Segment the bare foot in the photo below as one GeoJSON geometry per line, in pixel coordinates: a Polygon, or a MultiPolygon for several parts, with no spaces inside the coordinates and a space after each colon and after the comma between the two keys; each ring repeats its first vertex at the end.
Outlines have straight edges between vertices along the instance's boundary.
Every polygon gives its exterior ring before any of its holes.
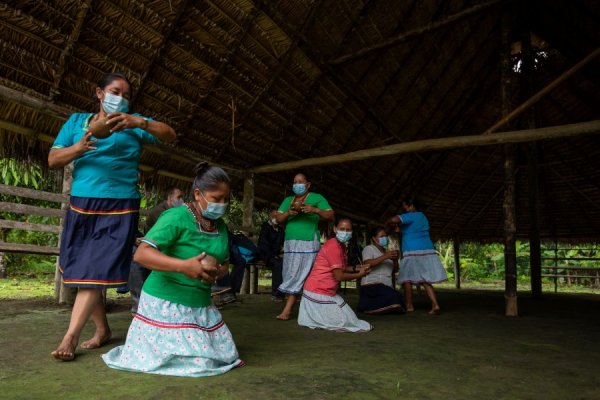
{"type": "Polygon", "coordinates": [[[414,307],[410,307],[406,309],[406,312],[413,312],[415,311],[414,307]]]}
{"type": "Polygon", "coordinates": [[[77,340],[70,336],[65,336],[59,346],[51,354],[55,359],[65,361],[72,361],[75,357],[75,351],[77,344],[77,340]]]}
{"type": "Polygon", "coordinates": [[[290,317],[289,314],[283,314],[283,313],[275,317],[279,320],[285,321],[289,320],[290,317]]]}
{"type": "Polygon", "coordinates": [[[88,349],[92,349],[99,348],[109,340],[111,339],[112,335],[111,331],[100,332],[96,331],[96,332],[92,338],[86,341],[81,344],[81,348],[88,349]]]}
{"type": "Polygon", "coordinates": [[[432,308],[434,309],[430,310],[429,314],[434,315],[440,315],[440,311],[441,312],[439,307],[435,308],[432,308]]]}

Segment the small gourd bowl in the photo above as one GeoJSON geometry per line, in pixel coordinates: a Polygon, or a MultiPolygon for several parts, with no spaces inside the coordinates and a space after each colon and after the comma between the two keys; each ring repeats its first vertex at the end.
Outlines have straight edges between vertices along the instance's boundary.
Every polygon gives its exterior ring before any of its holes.
{"type": "Polygon", "coordinates": [[[95,121],[89,124],[88,131],[92,132],[92,133],[95,138],[102,139],[109,137],[113,133],[109,131],[116,123],[107,124],[107,117],[100,117],[95,121]]]}

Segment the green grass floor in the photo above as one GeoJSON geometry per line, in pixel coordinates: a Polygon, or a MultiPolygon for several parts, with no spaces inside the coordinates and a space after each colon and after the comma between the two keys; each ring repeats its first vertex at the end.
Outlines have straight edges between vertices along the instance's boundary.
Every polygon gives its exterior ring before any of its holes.
{"type": "MultiPolygon", "coordinates": [[[[504,299],[501,292],[441,289],[438,293],[443,312],[440,316],[427,315],[428,304],[422,293],[417,298],[417,311],[409,315],[399,316],[362,317],[376,326],[372,332],[359,334],[315,331],[298,326],[295,320],[283,322],[274,319],[283,304],[271,302],[269,295],[244,296],[243,303],[228,304],[221,312],[233,334],[239,351],[247,366],[216,377],[200,378],[182,378],[117,371],[106,367],[100,356],[106,350],[123,343],[131,319],[127,298],[117,298],[108,317],[115,337],[104,348],[96,350],[78,350],[75,362],[57,362],[48,355],[58,343],[67,326],[70,312],[67,307],[54,305],[49,298],[0,301],[0,398],[7,399],[382,399],[600,399],[599,369],[600,361],[600,296],[578,294],[547,294],[542,300],[533,300],[524,295],[519,298],[520,317],[503,317],[504,299]]],[[[344,296],[351,305],[356,305],[357,295],[349,292],[344,296]]],[[[84,333],[84,338],[92,334],[90,323],[84,333]]]]}

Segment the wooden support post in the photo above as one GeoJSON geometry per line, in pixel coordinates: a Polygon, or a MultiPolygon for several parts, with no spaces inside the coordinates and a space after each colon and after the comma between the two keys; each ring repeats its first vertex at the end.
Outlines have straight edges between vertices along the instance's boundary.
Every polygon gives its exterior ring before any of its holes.
{"type": "MultiPolygon", "coordinates": [[[[530,228],[529,236],[530,258],[530,279],[532,298],[540,298],[542,294],[541,272],[541,249],[539,213],[539,192],[538,169],[538,146],[536,142],[532,142],[528,144],[528,173],[529,195],[529,206],[530,228]]],[[[533,95],[534,87],[534,57],[531,45],[531,34],[528,28],[523,33],[521,41],[522,69],[521,94],[521,98],[528,98],[533,95]]],[[[525,112],[525,124],[527,129],[536,129],[535,105],[525,112]]],[[[524,7],[529,7],[525,2],[524,7]]]]}
{"type": "Polygon", "coordinates": [[[453,240],[454,263],[454,267],[455,285],[456,289],[460,289],[461,287],[460,264],[460,242],[459,238],[455,237],[453,240]]]}
{"type": "MultiPolygon", "coordinates": [[[[57,257],[55,273],[55,299],[60,304],[74,304],[75,298],[77,292],[77,288],[69,288],[65,287],[62,279],[62,275],[59,269],[60,261],[60,257],[57,257]]],[[[73,165],[72,163],[65,166],[63,170],[63,181],[62,194],[70,194],[72,185],[72,179],[73,165]]],[[[62,228],[64,224],[64,216],[60,223],[61,233],[59,236],[58,246],[60,249],[60,244],[62,237],[62,228]]],[[[61,204],[61,209],[66,211],[69,207],[69,199],[67,202],[61,204]]]]}
{"type": "Polygon", "coordinates": [[[254,176],[251,172],[245,176],[244,182],[243,197],[243,212],[242,229],[247,233],[253,232],[254,229],[253,224],[254,193],[254,176]]]}
{"type": "MultiPolygon", "coordinates": [[[[515,207],[516,189],[516,170],[515,166],[516,156],[515,144],[506,144],[504,147],[504,197],[503,206],[504,228],[505,285],[505,316],[518,316],[517,297],[516,250],[516,241],[515,237],[516,229],[516,211],[515,207]]],[[[509,24],[509,17],[505,11],[502,17],[501,48],[501,84],[502,116],[505,116],[511,108],[510,103],[510,90],[512,67],[510,55],[509,24]]]]}

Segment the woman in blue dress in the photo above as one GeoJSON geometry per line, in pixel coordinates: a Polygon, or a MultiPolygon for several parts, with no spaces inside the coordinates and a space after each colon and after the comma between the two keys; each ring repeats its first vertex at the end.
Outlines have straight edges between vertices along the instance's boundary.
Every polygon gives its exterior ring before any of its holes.
{"type": "Polygon", "coordinates": [[[402,285],[405,296],[406,310],[410,312],[414,311],[412,288],[412,284],[422,284],[426,292],[432,303],[432,307],[429,313],[437,315],[441,311],[432,284],[447,281],[447,274],[435,250],[429,234],[429,222],[424,213],[418,211],[416,201],[412,199],[403,200],[404,213],[394,216],[389,220],[393,224],[398,224],[402,233],[402,258],[397,282],[402,285]]]}
{"type": "Polygon", "coordinates": [[[129,112],[129,100],[132,96],[131,85],[126,76],[120,73],[111,73],[106,75],[94,93],[100,105],[97,113],[73,113],[61,129],[49,153],[48,162],[50,168],[59,168],[74,162],[70,207],[65,216],[60,248],[59,266],[65,286],[78,288],[68,329],[61,342],[51,355],[58,360],[69,361],[74,359],[81,332],[90,317],[96,325],[95,336],[81,344],[82,349],[98,348],[112,337],[106,316],[102,296],[102,289],[120,287],[127,283],[139,216],[140,195],[138,191],[138,165],[143,145],[175,140],[175,131],[166,124],[129,112]],[[96,138],[90,130],[90,125],[98,121],[104,121],[110,128],[110,135],[96,138]]]}

